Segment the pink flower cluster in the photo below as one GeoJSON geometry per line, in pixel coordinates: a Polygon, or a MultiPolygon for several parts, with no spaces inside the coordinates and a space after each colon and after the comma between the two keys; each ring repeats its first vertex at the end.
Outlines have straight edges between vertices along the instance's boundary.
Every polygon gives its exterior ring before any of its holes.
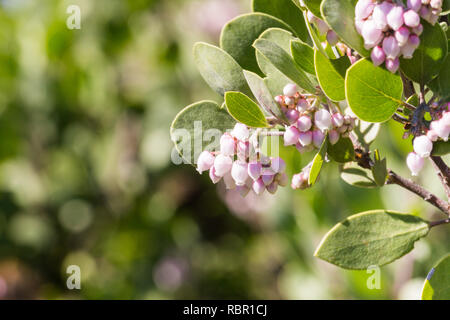
{"type": "Polygon", "coordinates": [[[243,124],[237,123],[232,132],[223,134],[220,140],[220,152],[213,152],[205,151],[200,154],[197,162],[197,166],[199,173],[209,170],[209,175],[213,183],[216,184],[223,179],[227,189],[237,189],[243,198],[252,190],[255,194],[260,195],[266,190],[270,193],[275,194],[279,186],[284,187],[288,185],[288,178],[285,172],[286,166],[285,162],[280,158],[271,158],[263,155],[256,151],[251,141],[251,132],[249,128],[243,124]]]}
{"type": "Polygon", "coordinates": [[[425,134],[415,138],[413,143],[414,151],[409,154],[407,158],[407,165],[414,176],[418,176],[424,165],[425,159],[431,155],[433,148],[433,143],[439,140],[448,141],[450,133],[450,103],[445,103],[442,108],[436,105],[432,106],[432,115],[434,120],[430,123],[430,127],[425,134]]]}
{"type": "Polygon", "coordinates": [[[421,18],[434,25],[439,20],[439,15],[442,11],[442,0],[408,0],[406,7],[399,2],[395,2],[391,0],[377,1],[379,0],[359,0],[355,8],[355,23],[357,31],[364,39],[366,49],[372,49],[371,54],[371,58],[374,65],[378,66],[384,63],[387,69],[393,73],[397,72],[400,63],[398,58],[411,59],[420,42],[419,37],[423,31],[423,26],[421,23],[421,18]]]}
{"type": "Polygon", "coordinates": [[[308,98],[298,92],[296,84],[287,84],[283,90],[284,95],[277,96],[275,99],[285,114],[291,126],[286,126],[286,130],[284,136],[284,143],[286,146],[295,145],[300,153],[311,151],[316,148],[320,148],[325,138],[326,131],[328,132],[330,144],[336,144],[341,137],[348,137],[350,132],[355,128],[355,119],[347,115],[345,116],[338,112],[332,114],[328,110],[315,106],[316,98],[308,98]]]}

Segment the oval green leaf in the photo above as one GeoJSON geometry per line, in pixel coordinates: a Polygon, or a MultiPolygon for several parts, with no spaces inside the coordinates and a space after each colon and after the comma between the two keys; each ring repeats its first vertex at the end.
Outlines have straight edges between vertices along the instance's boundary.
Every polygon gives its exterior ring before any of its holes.
{"type": "Polygon", "coordinates": [[[322,18],[322,14],[320,9],[322,1],[323,0],[303,0],[303,2],[309,11],[310,11],[317,17],[322,18]]]}
{"type": "MultiPolygon", "coordinates": [[[[450,54],[448,54],[446,59],[442,66],[441,70],[439,74],[433,81],[429,83],[429,86],[433,91],[436,94],[443,100],[448,101],[450,98],[450,54]]],[[[449,45],[450,47],[450,43],[449,41],[449,45]]]]}
{"type": "Polygon", "coordinates": [[[271,0],[253,0],[252,7],[254,12],[260,12],[268,14],[280,19],[292,27],[298,37],[304,41],[308,41],[308,33],[304,19],[302,11],[290,0],[279,0],[275,1],[271,0]]]}
{"type": "Polygon", "coordinates": [[[317,50],[315,50],[315,55],[314,57],[316,74],[320,85],[323,91],[328,98],[333,101],[340,101],[345,100],[345,78],[347,69],[351,66],[350,61],[346,55],[337,59],[330,60],[317,50]]]}
{"type": "Polygon", "coordinates": [[[438,141],[433,144],[433,148],[432,155],[435,156],[444,156],[450,153],[450,141],[438,141]]]}
{"type": "Polygon", "coordinates": [[[314,49],[307,44],[301,41],[297,40],[293,40],[291,43],[291,52],[294,60],[301,69],[306,72],[314,75],[316,74],[314,62],[314,49]]]}
{"type": "Polygon", "coordinates": [[[346,97],[349,105],[356,116],[365,121],[370,122],[384,122],[390,119],[397,109],[402,103],[403,83],[400,76],[393,74],[385,69],[379,67],[375,67],[371,62],[366,59],[362,59],[348,69],[346,79],[346,97]]]}
{"type": "Polygon", "coordinates": [[[264,39],[259,39],[255,41],[254,46],[257,50],[259,52],[266,58],[281,72],[287,77],[295,83],[301,88],[310,93],[316,93],[316,90],[308,77],[295,63],[290,55],[283,49],[275,43],[271,41],[264,39]]]}
{"type": "Polygon", "coordinates": [[[220,133],[224,133],[228,130],[233,128],[236,122],[228,113],[215,102],[211,101],[201,101],[186,107],[175,117],[170,129],[171,139],[174,143],[177,151],[187,163],[194,164],[201,152],[211,143],[210,138],[204,139],[204,133],[209,129],[217,130],[217,134],[220,138],[220,133]]]}
{"type": "Polygon", "coordinates": [[[422,292],[422,300],[450,300],[450,254],[449,254],[438,262],[436,266],[430,271],[424,284],[422,292]]]}
{"type": "Polygon", "coordinates": [[[319,151],[314,158],[312,164],[308,181],[309,185],[312,186],[314,185],[319,177],[320,173],[321,172],[327,151],[328,145],[328,134],[327,134],[323,143],[319,151]]]}
{"type": "Polygon", "coordinates": [[[361,270],[373,265],[380,266],[386,265],[410,252],[414,247],[414,243],[429,233],[429,224],[420,218],[412,215],[401,214],[396,212],[383,210],[377,210],[358,214],[350,217],[333,227],[323,239],[316,251],[314,256],[346,269],[354,269],[361,270]]]}
{"type": "Polygon", "coordinates": [[[228,53],[221,49],[212,45],[205,43],[196,43],[194,46],[194,60],[203,78],[213,90],[223,96],[228,91],[239,91],[248,93],[249,89],[243,74],[243,70],[241,67],[228,53]]]}
{"type": "Polygon", "coordinates": [[[378,187],[374,179],[371,171],[367,169],[360,168],[356,163],[348,163],[341,167],[341,172],[340,176],[343,181],[350,185],[361,188],[376,188],[378,187]]]}
{"type": "Polygon", "coordinates": [[[341,138],[337,143],[333,145],[330,143],[328,144],[328,148],[327,152],[331,159],[339,163],[345,163],[350,162],[355,160],[355,152],[353,144],[350,138],[341,138]]]}
{"type": "Polygon", "coordinates": [[[416,82],[424,85],[431,81],[434,77],[438,75],[441,70],[447,55],[448,49],[448,40],[441,26],[437,22],[434,26],[424,21],[422,21],[424,28],[422,35],[420,36],[421,42],[414,54],[412,59],[401,59],[400,67],[404,74],[410,79],[416,82]]]}
{"type": "Polygon", "coordinates": [[[256,99],[259,103],[266,111],[267,113],[285,121],[287,125],[289,123],[285,115],[282,111],[280,107],[275,101],[273,96],[267,86],[264,80],[256,74],[245,70],[244,75],[251,90],[256,99]]]}
{"type": "Polygon", "coordinates": [[[267,29],[275,27],[284,29],[292,32],[292,29],[282,21],[272,16],[262,13],[252,13],[239,16],[228,23],[222,30],[220,41],[220,47],[227,52],[245,69],[262,75],[257,63],[255,55],[255,50],[252,45],[257,38],[267,29]]]}
{"type": "Polygon", "coordinates": [[[230,114],[235,120],[248,126],[254,128],[263,128],[268,126],[267,121],[263,113],[259,107],[255,102],[245,95],[239,92],[227,92],[225,95],[225,102],[227,109],[230,114]]]}
{"type": "Polygon", "coordinates": [[[322,15],[328,24],[338,35],[344,42],[359,53],[362,57],[368,57],[371,53],[366,49],[364,47],[364,39],[357,33],[354,22],[355,18],[355,6],[358,0],[323,0],[321,8],[322,15]]]}

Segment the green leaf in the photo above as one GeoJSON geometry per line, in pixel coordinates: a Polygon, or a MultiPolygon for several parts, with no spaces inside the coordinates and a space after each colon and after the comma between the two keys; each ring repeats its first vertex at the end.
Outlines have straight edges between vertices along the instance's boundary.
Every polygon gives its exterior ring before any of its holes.
{"type": "Polygon", "coordinates": [[[378,210],[361,213],[352,216],[333,227],[323,239],[316,251],[314,255],[321,259],[329,262],[346,269],[365,269],[372,265],[381,266],[388,264],[410,252],[414,247],[414,243],[421,238],[427,235],[429,231],[429,226],[427,222],[415,216],[402,214],[396,212],[383,210],[378,210]]]}
{"type": "MultiPolygon", "coordinates": [[[[256,51],[256,55],[258,64],[260,68],[267,77],[264,81],[265,81],[266,85],[271,93],[273,97],[282,93],[284,86],[292,81],[281,72],[263,55],[260,52],[256,51]]],[[[265,31],[260,35],[260,39],[264,39],[269,40],[275,43],[282,48],[287,52],[290,52],[290,43],[292,39],[294,39],[291,33],[285,30],[278,28],[270,28],[265,31]]]]}
{"type": "Polygon", "coordinates": [[[333,145],[330,143],[328,143],[328,148],[327,152],[331,159],[339,163],[343,163],[350,162],[355,160],[355,152],[353,144],[350,138],[341,138],[337,143],[333,145]]]}
{"type": "Polygon", "coordinates": [[[433,26],[423,20],[424,31],[420,37],[421,41],[419,46],[415,52],[412,59],[400,59],[401,64],[400,65],[402,71],[408,78],[416,82],[424,85],[431,81],[434,77],[438,75],[442,68],[448,52],[448,41],[446,36],[440,25],[438,23],[433,26]]]}
{"type": "Polygon", "coordinates": [[[315,49],[315,68],[318,80],[321,87],[323,91],[330,100],[335,101],[340,101],[345,100],[345,78],[347,69],[351,66],[350,61],[346,55],[338,59],[331,60],[326,57],[321,53],[315,49]]]}
{"type": "Polygon", "coordinates": [[[387,177],[388,177],[387,164],[386,158],[382,159],[380,157],[379,150],[375,150],[374,154],[375,154],[374,164],[372,168],[372,172],[374,179],[376,183],[379,187],[383,187],[386,183],[387,177]]]}
{"type": "Polygon", "coordinates": [[[268,14],[280,19],[292,27],[298,37],[304,41],[308,41],[308,33],[304,19],[302,11],[290,0],[279,0],[275,1],[271,0],[253,0],[252,8],[254,12],[260,12],[268,14]]]}
{"type": "Polygon", "coordinates": [[[327,23],[338,35],[346,44],[358,52],[361,56],[368,57],[371,53],[366,49],[364,47],[364,40],[358,33],[355,27],[355,6],[358,0],[323,0],[321,8],[322,15],[327,23]]]}
{"type": "Polygon", "coordinates": [[[228,113],[215,102],[211,101],[201,101],[186,107],[175,117],[170,129],[171,139],[175,144],[176,149],[186,162],[192,164],[196,161],[200,153],[212,142],[208,140],[202,135],[208,130],[213,129],[222,134],[228,130],[233,128],[236,122],[228,113]]]}
{"type": "MultiPolygon", "coordinates": [[[[443,64],[441,70],[439,74],[433,81],[429,83],[429,87],[432,89],[435,94],[438,94],[441,99],[446,101],[450,99],[450,54],[448,54],[446,59],[443,64]]],[[[450,46],[450,41],[449,43],[449,48],[450,46]]]]}
{"type": "Polygon", "coordinates": [[[243,74],[243,70],[237,62],[227,53],[221,49],[212,45],[205,43],[196,43],[194,46],[194,60],[202,76],[211,88],[222,96],[228,91],[233,91],[250,92],[243,74]]]}
{"type": "Polygon", "coordinates": [[[394,74],[383,68],[375,67],[371,62],[366,59],[362,59],[348,69],[346,79],[346,95],[348,103],[355,115],[361,119],[368,122],[383,122],[389,120],[396,111],[398,107],[402,104],[403,84],[400,76],[394,74]]]}
{"type": "Polygon", "coordinates": [[[321,172],[327,151],[328,143],[328,134],[327,134],[321,147],[319,151],[313,160],[308,181],[309,186],[313,186],[316,182],[321,172]]]}
{"type": "Polygon", "coordinates": [[[276,27],[291,31],[293,30],[282,21],[269,15],[262,13],[253,13],[239,16],[228,23],[222,30],[220,41],[221,48],[228,52],[241,66],[242,68],[262,75],[257,63],[255,55],[255,50],[252,45],[256,39],[260,36],[262,32],[270,28],[276,27]]]}
{"type": "Polygon", "coordinates": [[[444,156],[450,153],[450,141],[438,141],[433,144],[433,148],[432,155],[435,156],[444,156]]]}
{"type": "Polygon", "coordinates": [[[282,111],[280,107],[275,101],[273,96],[267,87],[265,81],[260,77],[256,74],[245,70],[244,75],[246,79],[253,94],[261,106],[265,109],[268,114],[273,115],[280,119],[282,119],[288,123],[288,121],[285,115],[282,111]]]}
{"type": "Polygon", "coordinates": [[[370,170],[361,168],[355,163],[348,163],[341,167],[341,179],[348,184],[356,187],[363,188],[376,188],[378,187],[374,179],[370,170]]]}
{"type": "Polygon", "coordinates": [[[291,52],[294,60],[299,67],[304,71],[310,74],[316,75],[314,60],[314,49],[309,45],[298,40],[292,40],[291,43],[291,52]]]}
{"type": "Polygon", "coordinates": [[[320,18],[322,18],[322,14],[320,10],[322,0],[303,0],[303,1],[305,5],[308,9],[310,11],[317,17],[320,18]]]}
{"type": "Polygon", "coordinates": [[[265,117],[263,113],[259,107],[255,102],[245,95],[239,92],[227,92],[225,95],[225,101],[228,111],[234,119],[250,127],[255,128],[262,128],[269,127],[265,117]]]}
{"type": "Polygon", "coordinates": [[[450,254],[449,254],[439,261],[436,265],[429,273],[423,287],[422,294],[422,300],[450,300],[450,254]]]}
{"type": "Polygon", "coordinates": [[[446,15],[450,14],[450,0],[444,0],[443,3],[442,7],[443,11],[442,11],[441,15],[446,15]]]}
{"type": "Polygon", "coordinates": [[[254,47],[266,58],[281,72],[301,88],[310,93],[315,93],[316,91],[310,80],[306,74],[297,66],[290,55],[284,50],[279,46],[273,42],[265,39],[259,39],[254,43],[254,47]]]}

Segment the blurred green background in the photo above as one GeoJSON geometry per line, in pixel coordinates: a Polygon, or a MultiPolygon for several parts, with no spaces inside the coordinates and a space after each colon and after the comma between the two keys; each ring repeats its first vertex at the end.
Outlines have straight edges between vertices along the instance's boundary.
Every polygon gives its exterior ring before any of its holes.
{"type": "MultiPolygon", "coordinates": [[[[416,214],[428,219],[436,219],[440,216],[432,207],[396,187],[371,190],[354,189],[339,180],[337,167],[328,165],[315,189],[297,193],[286,188],[274,196],[240,198],[233,192],[225,193],[222,186],[213,186],[206,175],[200,177],[191,166],[176,166],[171,163],[172,144],[169,135],[169,126],[176,113],[190,103],[205,99],[221,100],[206,85],[193,65],[192,46],[196,41],[206,41],[217,44],[222,25],[234,16],[250,10],[249,0],[69,0],[0,0],[0,298],[9,299],[288,299],[392,299],[417,298],[426,275],[435,262],[448,251],[449,228],[435,228],[427,239],[420,241],[412,253],[382,269],[381,290],[369,290],[366,284],[370,273],[343,270],[314,258],[313,253],[323,235],[337,222],[354,213],[373,209],[388,208],[416,214]],[[70,30],[66,27],[67,7],[73,4],[81,7],[81,30],[70,30]],[[73,264],[81,267],[81,290],[68,290],[66,267],[73,264]]],[[[390,123],[384,125],[376,145],[388,159],[389,166],[406,175],[405,156],[411,150],[410,141],[401,140],[402,127],[390,123]]],[[[293,174],[308,162],[291,150],[281,150],[293,174]]],[[[444,195],[429,165],[421,182],[440,195],[444,195]]]]}

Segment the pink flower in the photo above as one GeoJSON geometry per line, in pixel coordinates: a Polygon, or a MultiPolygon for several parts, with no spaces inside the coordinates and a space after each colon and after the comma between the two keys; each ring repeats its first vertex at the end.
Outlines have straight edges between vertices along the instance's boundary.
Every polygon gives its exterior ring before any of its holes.
{"type": "Polygon", "coordinates": [[[417,176],[420,172],[422,169],[424,165],[424,158],[420,157],[420,156],[413,152],[412,152],[407,156],[407,160],[406,160],[408,168],[409,168],[413,176],[417,176]]]}
{"type": "Polygon", "coordinates": [[[297,143],[300,133],[298,129],[296,127],[290,126],[292,127],[287,128],[285,133],[284,136],[284,142],[285,146],[294,145],[297,143]]]}
{"type": "Polygon", "coordinates": [[[433,144],[431,140],[425,135],[421,135],[423,136],[416,137],[413,144],[415,153],[424,158],[429,157],[431,153],[433,148],[433,144]]]}
{"type": "Polygon", "coordinates": [[[390,59],[386,60],[386,67],[390,72],[395,73],[396,73],[399,68],[400,64],[400,62],[398,58],[394,59],[395,60],[390,59]]]}
{"type": "Polygon", "coordinates": [[[399,6],[395,6],[389,13],[387,16],[387,22],[390,27],[395,31],[399,29],[404,23],[404,21],[403,16],[404,12],[403,8],[399,6]]]}
{"type": "Polygon", "coordinates": [[[214,165],[215,159],[214,155],[210,152],[206,151],[203,151],[200,155],[197,161],[197,170],[200,174],[208,170],[214,165]]]}
{"type": "Polygon", "coordinates": [[[418,27],[420,24],[420,17],[416,11],[412,10],[409,10],[404,13],[403,17],[405,25],[412,28],[418,27]]]}
{"type": "Polygon", "coordinates": [[[314,118],[314,123],[316,127],[323,131],[331,129],[332,125],[332,119],[331,115],[328,111],[324,109],[320,109],[315,113],[314,118]]]}
{"type": "Polygon", "coordinates": [[[383,41],[383,45],[382,47],[386,55],[386,58],[392,60],[398,57],[400,53],[400,48],[397,41],[394,36],[388,36],[390,37],[386,37],[383,41]]]}
{"type": "Polygon", "coordinates": [[[371,58],[374,65],[377,66],[381,65],[385,60],[386,59],[386,55],[384,51],[380,46],[376,46],[372,51],[371,54],[371,58]]]}
{"type": "Polygon", "coordinates": [[[231,169],[232,167],[232,161],[231,157],[220,154],[216,157],[216,158],[214,162],[215,174],[216,176],[221,177],[225,176],[231,169]]]}

